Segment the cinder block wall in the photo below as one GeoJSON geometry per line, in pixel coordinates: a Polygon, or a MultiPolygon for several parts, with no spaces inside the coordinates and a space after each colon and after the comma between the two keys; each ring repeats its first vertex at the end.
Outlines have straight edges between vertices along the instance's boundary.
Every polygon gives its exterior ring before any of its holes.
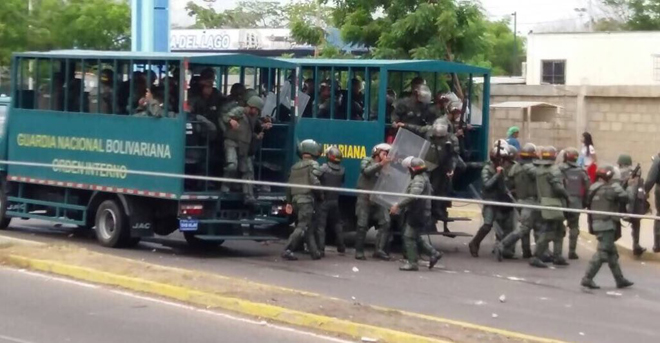
{"type": "MultiPolygon", "coordinates": [[[[615,163],[619,153],[630,153],[635,163],[641,163],[645,175],[651,165],[650,157],[660,152],[660,87],[648,86],[601,86],[597,87],[503,85],[493,85],[491,95],[491,104],[509,101],[540,101],[562,106],[561,112],[553,122],[531,123],[531,139],[520,137],[523,143],[530,141],[538,145],[553,145],[558,148],[564,148],[569,146],[578,147],[581,133],[587,131],[591,133],[594,139],[600,163],[615,163]]],[[[491,140],[505,136],[509,126],[516,125],[522,128],[523,112],[519,110],[491,109],[491,119],[490,136],[491,140]]]]}

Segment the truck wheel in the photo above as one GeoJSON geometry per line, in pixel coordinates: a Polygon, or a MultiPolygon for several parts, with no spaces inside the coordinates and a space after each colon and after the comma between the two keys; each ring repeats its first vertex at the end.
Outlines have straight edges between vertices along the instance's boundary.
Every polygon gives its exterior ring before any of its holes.
{"type": "Polygon", "coordinates": [[[130,241],[130,232],[126,224],[126,219],[121,207],[115,200],[106,200],[101,203],[96,212],[95,223],[97,239],[102,246],[114,248],[125,246],[130,241]]]}
{"type": "Polygon", "coordinates": [[[196,249],[203,250],[216,248],[223,244],[225,240],[216,240],[212,241],[208,240],[204,240],[196,237],[193,233],[189,232],[184,232],[184,237],[191,248],[196,249]]]}
{"type": "Polygon", "coordinates": [[[11,220],[11,217],[7,217],[6,215],[7,207],[7,202],[6,185],[4,181],[0,184],[0,230],[4,230],[8,228],[11,220]]]}

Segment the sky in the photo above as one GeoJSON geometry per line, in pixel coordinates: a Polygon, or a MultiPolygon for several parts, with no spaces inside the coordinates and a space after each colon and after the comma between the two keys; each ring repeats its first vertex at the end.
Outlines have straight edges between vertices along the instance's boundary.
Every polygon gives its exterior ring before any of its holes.
{"type": "MultiPolygon", "coordinates": [[[[598,4],[601,0],[480,0],[490,19],[495,20],[507,17],[516,11],[518,20],[517,31],[522,35],[527,35],[530,30],[539,31],[557,30],[566,29],[570,30],[574,29],[587,21],[587,14],[581,18],[575,8],[589,8],[589,2],[592,2],[593,13],[599,13],[598,4]]],[[[170,0],[172,23],[181,26],[186,26],[194,23],[194,19],[188,17],[184,7],[190,0],[170,0]]],[[[240,0],[215,0],[214,7],[219,11],[235,7],[240,0]]],[[[199,4],[206,4],[204,0],[192,0],[199,4]]],[[[267,0],[286,3],[290,0],[267,0]]]]}

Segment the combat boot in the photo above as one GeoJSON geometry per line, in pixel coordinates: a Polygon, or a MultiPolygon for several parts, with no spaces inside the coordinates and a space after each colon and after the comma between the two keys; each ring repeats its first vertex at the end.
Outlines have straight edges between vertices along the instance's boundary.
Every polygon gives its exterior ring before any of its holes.
{"type": "Polygon", "coordinates": [[[641,256],[643,253],[647,251],[647,249],[642,247],[638,245],[633,248],[633,255],[637,257],[641,256]]]}
{"type": "Polygon", "coordinates": [[[389,261],[391,258],[391,256],[381,250],[377,250],[379,251],[374,252],[373,257],[379,259],[386,261],[389,261]]]}
{"type": "Polygon", "coordinates": [[[343,246],[339,246],[341,247],[337,247],[337,251],[340,255],[344,255],[346,251],[346,248],[343,246]]]}
{"type": "Polygon", "coordinates": [[[537,257],[533,257],[530,261],[529,264],[530,266],[538,268],[547,268],[549,267],[538,258],[537,257]]]}
{"type": "Polygon", "coordinates": [[[320,260],[322,257],[321,253],[317,252],[315,253],[310,253],[312,260],[320,260]]]}
{"type": "Polygon", "coordinates": [[[609,262],[609,266],[615,279],[616,284],[617,288],[626,288],[632,286],[634,283],[626,279],[623,275],[619,264],[618,261],[611,261],[613,262],[609,262]]]}
{"type": "Polygon", "coordinates": [[[488,225],[482,225],[479,229],[478,231],[468,245],[471,255],[476,258],[476,257],[480,256],[478,255],[480,244],[485,237],[487,236],[490,231],[492,227],[488,225]]]}
{"type": "Polygon", "coordinates": [[[575,260],[579,259],[579,256],[574,252],[569,252],[568,257],[571,260],[575,260]]]}
{"type": "Polygon", "coordinates": [[[494,253],[497,259],[497,261],[502,262],[504,258],[503,255],[503,248],[501,245],[501,243],[497,243],[499,244],[496,244],[494,249],[494,253]]]}
{"type": "Polygon", "coordinates": [[[443,256],[442,252],[436,251],[431,257],[429,263],[429,269],[433,269],[434,267],[437,263],[442,257],[443,256]]]}
{"type": "Polygon", "coordinates": [[[355,247],[355,259],[360,260],[366,260],[366,258],[364,252],[364,237],[358,232],[356,236],[355,247]]]}
{"type": "Polygon", "coordinates": [[[553,264],[559,266],[568,266],[570,265],[563,257],[559,256],[560,257],[555,257],[553,260],[553,264]]]}
{"type": "Polygon", "coordinates": [[[293,261],[298,260],[298,258],[294,255],[292,251],[288,250],[287,250],[283,253],[282,253],[281,257],[286,260],[293,261]]]}
{"type": "Polygon", "coordinates": [[[404,271],[418,271],[419,269],[417,264],[410,263],[409,261],[406,261],[403,265],[399,267],[399,270],[404,271]]]}
{"type": "Polygon", "coordinates": [[[589,289],[600,289],[600,287],[591,279],[584,277],[581,282],[581,286],[585,287],[589,289]]]}
{"type": "Polygon", "coordinates": [[[532,257],[533,255],[531,251],[531,249],[524,249],[522,255],[524,259],[528,259],[532,257]]]}
{"type": "Polygon", "coordinates": [[[569,238],[569,251],[568,258],[571,260],[575,260],[579,259],[579,257],[576,253],[577,243],[577,237],[575,238],[569,238]]]}

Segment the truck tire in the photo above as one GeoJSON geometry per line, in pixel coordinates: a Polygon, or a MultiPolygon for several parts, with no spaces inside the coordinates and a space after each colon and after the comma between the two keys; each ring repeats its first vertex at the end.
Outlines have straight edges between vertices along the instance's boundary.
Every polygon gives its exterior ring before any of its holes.
{"type": "Polygon", "coordinates": [[[204,240],[196,237],[194,233],[190,232],[184,232],[184,237],[191,248],[196,249],[203,250],[216,248],[223,244],[225,240],[213,240],[215,241],[204,240]]]}
{"type": "Polygon", "coordinates": [[[120,204],[115,200],[104,200],[99,206],[96,212],[95,221],[96,235],[97,239],[101,245],[106,247],[117,248],[125,246],[130,242],[130,231],[127,225],[126,217],[120,204]]]}
{"type": "Polygon", "coordinates": [[[4,230],[8,228],[11,220],[11,217],[7,217],[6,215],[7,207],[7,203],[6,184],[3,180],[0,186],[0,230],[4,230]]]}

